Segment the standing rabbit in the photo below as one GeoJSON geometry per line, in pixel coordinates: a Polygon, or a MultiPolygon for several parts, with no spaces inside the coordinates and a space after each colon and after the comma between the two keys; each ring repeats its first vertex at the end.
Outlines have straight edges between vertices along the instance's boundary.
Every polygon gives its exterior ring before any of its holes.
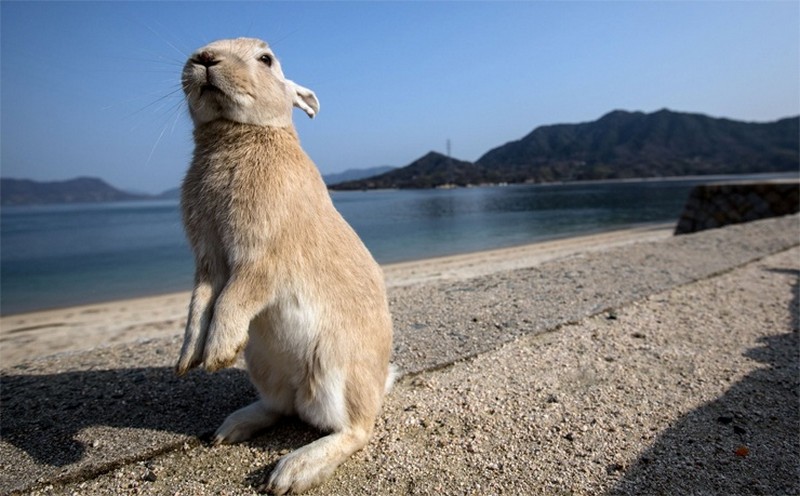
{"type": "Polygon", "coordinates": [[[196,258],[196,275],[184,340],[176,370],[180,375],[199,365],[211,371],[232,365],[243,349],[250,378],[261,399],[229,415],[216,432],[215,443],[235,443],[249,438],[284,415],[295,415],[328,434],[281,458],[268,479],[266,489],[277,494],[302,492],[325,481],[339,465],[368,442],[384,396],[392,381],[390,361],[392,332],[382,272],[358,236],[335,209],[317,168],[303,151],[291,120],[294,105],[313,117],[320,108],[315,93],[285,78],[278,61],[267,43],[253,38],[214,41],[191,55],[183,70],[182,81],[194,127],[195,154],[182,186],[183,221],[196,258]]]}

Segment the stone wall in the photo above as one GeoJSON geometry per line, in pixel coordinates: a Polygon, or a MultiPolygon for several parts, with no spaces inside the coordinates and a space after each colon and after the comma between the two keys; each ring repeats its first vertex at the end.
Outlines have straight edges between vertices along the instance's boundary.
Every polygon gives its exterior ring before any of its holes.
{"type": "Polygon", "coordinates": [[[744,183],[739,182],[698,185],[691,192],[675,230],[675,234],[686,234],[743,222],[797,213],[800,209],[800,181],[796,180],[744,183]]]}

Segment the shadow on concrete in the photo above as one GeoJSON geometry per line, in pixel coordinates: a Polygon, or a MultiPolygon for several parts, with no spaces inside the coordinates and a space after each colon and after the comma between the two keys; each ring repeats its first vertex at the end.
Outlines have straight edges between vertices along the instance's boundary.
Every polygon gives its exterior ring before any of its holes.
{"type": "MultiPolygon", "coordinates": [[[[198,370],[178,378],[171,367],[144,367],[45,374],[12,375],[5,371],[0,378],[1,423],[0,428],[0,494],[23,492],[38,484],[82,480],[106,472],[123,463],[146,459],[187,442],[209,442],[213,434],[229,413],[256,400],[257,395],[244,370],[228,369],[211,374],[198,370]]],[[[268,450],[295,449],[320,437],[321,433],[295,418],[287,418],[247,443],[251,446],[268,450]]],[[[245,482],[256,488],[264,481],[267,472],[262,469],[251,474],[245,482]]]]}
{"type": "MultiPolygon", "coordinates": [[[[667,495],[688,494],[741,495],[779,495],[800,494],[800,341],[798,331],[800,304],[800,287],[796,282],[793,287],[794,296],[790,306],[791,331],[763,338],[760,346],[746,351],[745,356],[769,366],[755,371],[736,383],[720,398],[688,413],[659,437],[653,446],[645,451],[609,493],[613,495],[667,495]]],[[[773,269],[769,271],[800,276],[800,271],[792,269],[773,269]]]]}
{"type": "MultiPolygon", "coordinates": [[[[121,429],[142,429],[202,437],[209,436],[231,411],[255,400],[256,394],[243,370],[229,369],[213,374],[195,371],[179,379],[170,367],[152,367],[105,370],[92,370],[40,375],[17,375],[3,374],[0,395],[2,407],[2,426],[0,438],[30,455],[39,464],[61,467],[79,462],[86,457],[93,447],[90,440],[79,440],[79,433],[87,428],[105,426],[121,429]]],[[[139,439],[154,438],[123,431],[113,432],[113,437],[95,434],[95,442],[110,445],[112,457],[128,449],[139,439]]]]}

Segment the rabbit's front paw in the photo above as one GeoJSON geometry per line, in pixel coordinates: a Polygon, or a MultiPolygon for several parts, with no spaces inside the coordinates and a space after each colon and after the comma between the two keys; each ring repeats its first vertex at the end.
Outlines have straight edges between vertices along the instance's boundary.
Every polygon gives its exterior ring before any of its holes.
{"type": "Polygon", "coordinates": [[[206,344],[203,359],[203,367],[207,370],[212,372],[224,368],[231,366],[236,360],[239,353],[243,350],[247,343],[247,332],[246,327],[244,332],[233,332],[220,326],[212,325],[206,344]]]}
{"type": "Polygon", "coordinates": [[[176,365],[175,370],[178,375],[183,375],[193,368],[199,366],[203,360],[203,351],[205,344],[205,334],[199,330],[192,328],[187,328],[179,358],[176,365]]]}
{"type": "Polygon", "coordinates": [[[201,364],[201,353],[196,350],[182,352],[181,354],[175,368],[176,373],[181,376],[185,374],[190,370],[201,364]]]}

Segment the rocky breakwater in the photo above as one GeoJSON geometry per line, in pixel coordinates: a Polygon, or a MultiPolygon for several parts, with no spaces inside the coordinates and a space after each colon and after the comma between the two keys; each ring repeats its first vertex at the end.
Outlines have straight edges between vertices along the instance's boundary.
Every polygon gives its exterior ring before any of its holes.
{"type": "Polygon", "coordinates": [[[800,209],[800,179],[754,182],[732,182],[698,185],[692,190],[676,227],[675,234],[686,234],[733,224],[797,213],[800,209]]]}

